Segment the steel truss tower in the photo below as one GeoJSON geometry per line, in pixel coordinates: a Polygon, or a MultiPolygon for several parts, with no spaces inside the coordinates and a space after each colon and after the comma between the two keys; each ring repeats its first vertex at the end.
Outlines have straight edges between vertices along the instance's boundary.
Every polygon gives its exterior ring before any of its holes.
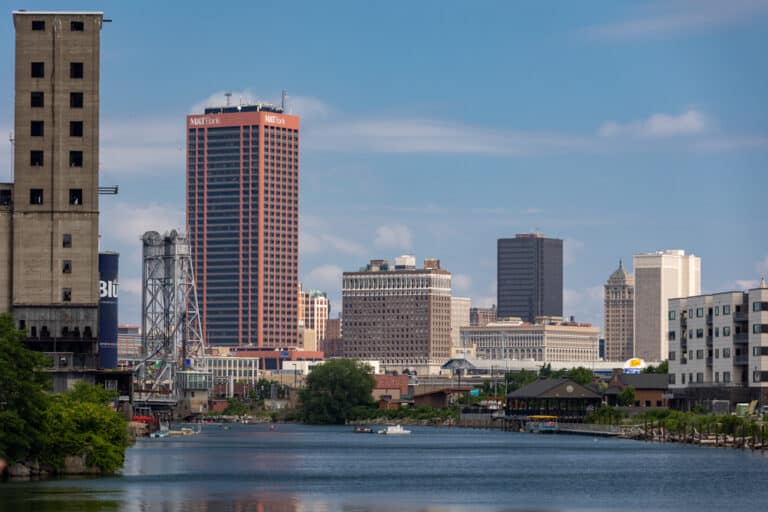
{"type": "MultiPolygon", "coordinates": [[[[139,393],[143,400],[150,401],[155,399],[177,401],[184,389],[190,373],[200,374],[203,378],[207,373],[207,366],[190,249],[187,238],[174,230],[163,235],[151,230],[142,236],[143,249],[142,296],[142,335],[144,359],[139,368],[139,393]]],[[[204,380],[210,382],[209,374],[204,380]]]]}

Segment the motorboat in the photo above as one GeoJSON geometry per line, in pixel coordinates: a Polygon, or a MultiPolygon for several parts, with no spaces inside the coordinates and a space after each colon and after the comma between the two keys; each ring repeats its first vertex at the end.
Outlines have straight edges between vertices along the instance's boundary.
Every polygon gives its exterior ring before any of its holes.
{"type": "Polygon", "coordinates": [[[365,433],[369,434],[374,432],[372,428],[363,426],[358,426],[354,428],[354,433],[365,433]]]}
{"type": "Polygon", "coordinates": [[[400,425],[396,425],[394,426],[387,426],[387,428],[379,431],[376,433],[383,435],[404,435],[411,434],[411,431],[405,429],[400,425]]]}

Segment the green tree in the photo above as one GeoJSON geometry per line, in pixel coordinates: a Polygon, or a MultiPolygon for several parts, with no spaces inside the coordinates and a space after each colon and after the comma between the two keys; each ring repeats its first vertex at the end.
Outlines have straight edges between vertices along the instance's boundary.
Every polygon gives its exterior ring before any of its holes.
{"type": "Polygon", "coordinates": [[[251,412],[249,407],[241,400],[235,397],[228,399],[228,404],[226,409],[222,413],[223,415],[240,416],[248,415],[251,412]]]}
{"type": "Polygon", "coordinates": [[[630,406],[634,404],[636,398],[635,389],[631,386],[626,386],[621,392],[618,396],[617,399],[620,404],[624,406],[630,406]]]}
{"type": "Polygon", "coordinates": [[[567,372],[565,376],[571,380],[575,382],[584,386],[588,386],[592,384],[594,379],[594,374],[592,370],[587,368],[581,367],[573,368],[567,372]]]}
{"type": "Polygon", "coordinates": [[[48,377],[41,369],[51,363],[40,354],[29,350],[24,347],[25,332],[15,329],[13,319],[10,314],[1,314],[0,319],[0,456],[11,462],[22,460],[39,449],[39,430],[42,425],[48,398],[45,392],[49,384],[48,377]]]}
{"type": "Polygon", "coordinates": [[[81,381],[76,383],[72,389],[66,393],[68,400],[81,403],[93,403],[107,406],[114,401],[118,395],[117,391],[109,391],[100,386],[95,386],[81,381]]]}
{"type": "Polygon", "coordinates": [[[371,405],[372,401],[371,393],[375,383],[369,367],[353,360],[341,359],[327,361],[321,365],[314,367],[306,380],[306,388],[299,393],[302,405],[302,418],[304,422],[314,424],[342,424],[351,417],[352,409],[358,406],[371,405]]]}
{"type": "Polygon", "coordinates": [[[648,373],[665,374],[669,373],[668,366],[668,360],[664,360],[657,366],[650,366],[644,369],[642,373],[648,373]]]}

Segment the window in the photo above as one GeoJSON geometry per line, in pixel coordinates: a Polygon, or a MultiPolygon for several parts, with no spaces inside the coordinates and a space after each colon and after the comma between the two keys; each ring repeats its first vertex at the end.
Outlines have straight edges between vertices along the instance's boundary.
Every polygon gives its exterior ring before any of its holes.
{"type": "Polygon", "coordinates": [[[37,120],[32,120],[30,126],[30,135],[33,137],[40,137],[44,136],[44,122],[37,120]]]}
{"type": "Polygon", "coordinates": [[[714,331],[715,333],[715,337],[719,337],[720,333],[720,331],[719,327],[716,327],[714,331]]]}
{"type": "Polygon", "coordinates": [[[753,311],[755,312],[764,311],[768,311],[768,302],[754,302],[753,305],[753,311]]]}
{"type": "Polygon", "coordinates": [[[63,260],[62,271],[63,273],[67,274],[71,273],[72,269],[72,261],[70,260],[63,260]]]}
{"type": "Polygon", "coordinates": [[[722,357],[725,358],[730,358],[730,348],[723,348],[722,353],[722,357]]]}
{"type": "Polygon", "coordinates": [[[62,237],[62,247],[65,248],[71,248],[72,246],[72,235],[68,233],[64,233],[62,237]]]}
{"type": "Polygon", "coordinates": [[[688,312],[688,316],[689,318],[693,318],[693,309],[689,309],[688,312]]]}
{"type": "Polygon", "coordinates": [[[720,312],[720,308],[719,306],[715,306],[714,311],[715,316],[719,316],[720,312]]]}
{"type": "Polygon", "coordinates": [[[30,204],[35,205],[43,205],[43,189],[30,189],[30,204]]]}
{"type": "Polygon", "coordinates": [[[33,108],[39,108],[44,107],[44,93],[40,91],[32,91],[30,94],[30,106],[33,108]]]}
{"type": "Polygon", "coordinates": [[[699,318],[704,316],[704,308],[697,308],[696,311],[696,317],[699,318]]]}
{"type": "Polygon", "coordinates": [[[70,79],[83,79],[83,62],[70,62],[70,79]]]}
{"type": "Polygon", "coordinates": [[[70,137],[83,137],[83,121],[70,121],[70,137]]]}
{"type": "Polygon", "coordinates": [[[31,62],[31,78],[44,78],[45,73],[44,72],[44,62],[31,62]]]}
{"type": "Polygon", "coordinates": [[[701,383],[705,380],[704,379],[703,373],[697,373],[696,376],[696,381],[697,383],[701,383]]]}
{"type": "Polygon", "coordinates": [[[69,189],[69,205],[81,205],[83,200],[82,195],[82,189],[69,189]]]}
{"type": "Polygon", "coordinates": [[[71,31],[84,31],[84,22],[82,21],[71,21],[71,31]]]}
{"type": "Polygon", "coordinates": [[[720,379],[720,374],[719,372],[715,372],[715,382],[718,383],[719,383],[720,379]]]}
{"type": "Polygon", "coordinates": [[[700,329],[696,329],[696,338],[702,338],[703,336],[703,328],[698,328],[700,329]]]}
{"type": "Polygon", "coordinates": [[[755,323],[757,324],[753,324],[753,333],[756,334],[768,333],[768,324],[759,324],[755,323]]]}
{"type": "Polygon", "coordinates": [[[673,341],[676,339],[676,332],[674,331],[669,331],[668,334],[668,340],[673,341]]]}
{"type": "Polygon", "coordinates": [[[730,315],[731,310],[731,306],[729,305],[723,305],[722,311],[723,315],[730,315]]]}
{"type": "Polygon", "coordinates": [[[728,326],[724,326],[722,330],[722,333],[724,337],[730,336],[731,332],[731,328],[728,326]]]}
{"type": "Polygon", "coordinates": [[[681,374],[681,383],[684,384],[686,383],[686,376],[683,372],[683,374],[681,374]]]}
{"type": "Polygon", "coordinates": [[[729,383],[731,380],[731,376],[730,372],[723,372],[723,382],[725,383],[729,383]]]}
{"type": "Polygon", "coordinates": [[[71,288],[63,288],[62,291],[62,301],[65,302],[71,302],[72,297],[72,293],[71,288]]]}
{"type": "Polygon", "coordinates": [[[83,151],[69,151],[69,167],[83,167],[83,151]]]}
{"type": "Polygon", "coordinates": [[[45,29],[45,21],[43,20],[32,20],[31,27],[33,31],[44,31],[45,29]]]}
{"type": "Polygon", "coordinates": [[[670,374],[669,375],[669,384],[675,384],[676,378],[676,374],[672,373],[670,374]]]}
{"type": "Polygon", "coordinates": [[[676,357],[676,352],[674,351],[670,351],[668,355],[668,359],[672,361],[674,361],[676,357]]]}
{"type": "Polygon", "coordinates": [[[35,167],[40,166],[41,168],[44,164],[44,155],[43,151],[39,150],[31,150],[30,153],[30,166],[35,167]]]}
{"type": "Polygon", "coordinates": [[[753,356],[760,356],[761,354],[761,347],[757,346],[754,346],[753,349],[753,356]]]}
{"type": "Polygon", "coordinates": [[[704,356],[703,351],[702,349],[696,351],[696,359],[703,359],[704,356]]]}
{"type": "Polygon", "coordinates": [[[671,320],[675,320],[676,318],[676,311],[669,311],[669,314],[668,319],[671,320]]]}
{"type": "Polygon", "coordinates": [[[70,108],[83,108],[83,92],[70,92],[70,108]]]}
{"type": "Polygon", "coordinates": [[[10,205],[12,201],[12,191],[7,189],[3,189],[5,190],[0,190],[0,206],[10,206],[10,205]]]}

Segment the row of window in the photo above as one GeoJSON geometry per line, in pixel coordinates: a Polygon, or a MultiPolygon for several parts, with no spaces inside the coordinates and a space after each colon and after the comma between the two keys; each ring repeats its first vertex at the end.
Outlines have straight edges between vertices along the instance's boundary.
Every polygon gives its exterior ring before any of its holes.
{"type": "MultiPolygon", "coordinates": [[[[69,167],[74,168],[83,168],[83,151],[77,150],[69,151],[69,167]]],[[[40,167],[44,166],[44,150],[30,150],[30,165],[33,167],[40,167]]],[[[82,126],[80,128],[82,131],[82,126]]]]}
{"type": "MultiPolygon", "coordinates": [[[[44,121],[40,120],[32,120],[30,127],[30,135],[33,137],[43,137],[45,132],[44,127],[44,121]]],[[[83,137],[83,121],[70,121],[70,137],[83,137]]]]}
{"type": "MultiPolygon", "coordinates": [[[[41,91],[32,91],[30,94],[30,106],[33,108],[43,108],[45,105],[45,94],[41,91]]],[[[70,92],[70,108],[77,109],[82,109],[84,102],[84,92],[70,92]]]]}
{"type": "MultiPolygon", "coordinates": [[[[81,62],[70,62],[70,72],[69,74],[71,79],[83,79],[84,75],[84,64],[81,62]]],[[[31,67],[30,69],[32,78],[45,78],[45,62],[31,62],[31,67]]]]}
{"type": "MultiPolygon", "coordinates": [[[[30,205],[40,205],[44,204],[44,189],[32,188],[30,191],[30,205]]],[[[69,205],[83,205],[83,190],[78,188],[79,189],[69,189],[69,205]]]]}
{"type": "MultiPolygon", "coordinates": [[[[46,25],[45,20],[31,20],[31,29],[34,31],[45,31],[46,25]]],[[[75,32],[84,32],[84,21],[70,21],[70,31],[75,32]]]]}

